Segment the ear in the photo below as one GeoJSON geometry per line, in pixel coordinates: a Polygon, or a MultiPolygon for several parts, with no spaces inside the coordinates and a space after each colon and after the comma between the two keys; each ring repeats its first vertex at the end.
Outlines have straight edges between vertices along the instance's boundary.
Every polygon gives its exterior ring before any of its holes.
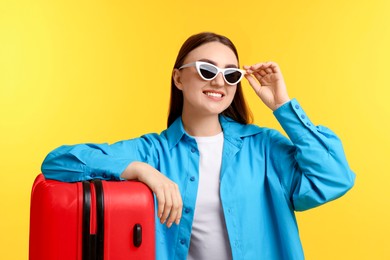
{"type": "Polygon", "coordinates": [[[181,71],[175,68],[172,73],[172,77],[175,85],[179,90],[182,90],[181,75],[181,71]]]}

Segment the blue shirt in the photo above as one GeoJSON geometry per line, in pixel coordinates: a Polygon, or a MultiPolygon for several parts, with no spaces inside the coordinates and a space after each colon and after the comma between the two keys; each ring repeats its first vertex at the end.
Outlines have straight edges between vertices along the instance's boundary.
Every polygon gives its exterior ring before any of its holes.
{"type": "MultiPolygon", "coordinates": [[[[220,121],[224,134],[224,141],[220,179],[220,195],[232,253],[234,259],[304,259],[294,211],[302,211],[318,206],[341,196],[353,186],[355,176],[349,167],[344,154],[341,142],[333,132],[322,126],[315,126],[309,119],[297,101],[293,99],[276,110],[274,114],[289,137],[288,139],[277,131],[252,125],[243,125],[221,115],[220,121]]],[[[157,259],[186,259],[189,248],[198,183],[199,154],[195,140],[185,132],[181,119],[179,117],[168,129],[159,134],[148,134],[141,137],[112,144],[85,144],[59,147],[48,155],[42,165],[42,171],[47,178],[70,182],[96,178],[107,179],[120,179],[120,175],[131,161],[140,161],[148,163],[178,184],[183,200],[183,214],[180,224],[168,228],[156,219],[156,251],[157,259]]]]}

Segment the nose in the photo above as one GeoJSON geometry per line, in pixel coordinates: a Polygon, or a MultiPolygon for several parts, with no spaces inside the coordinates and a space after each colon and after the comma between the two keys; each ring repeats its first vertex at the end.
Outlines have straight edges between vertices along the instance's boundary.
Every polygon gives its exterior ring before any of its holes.
{"type": "Polygon", "coordinates": [[[224,86],[225,82],[223,77],[222,72],[219,72],[215,78],[211,81],[211,85],[216,86],[224,86]]]}

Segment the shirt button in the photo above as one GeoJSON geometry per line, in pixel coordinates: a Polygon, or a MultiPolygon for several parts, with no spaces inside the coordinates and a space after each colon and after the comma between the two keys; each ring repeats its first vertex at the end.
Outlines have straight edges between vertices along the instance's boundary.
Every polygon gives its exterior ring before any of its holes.
{"type": "Polygon", "coordinates": [[[107,178],[107,176],[105,172],[103,175],[103,178],[107,178]]]}
{"type": "Polygon", "coordinates": [[[186,240],[184,239],[180,239],[180,242],[183,246],[186,242],[186,240]]]}
{"type": "Polygon", "coordinates": [[[300,108],[299,105],[295,105],[295,108],[298,109],[300,108]]]}
{"type": "Polygon", "coordinates": [[[195,148],[191,148],[191,152],[194,153],[196,152],[196,149],[195,148]]]}
{"type": "Polygon", "coordinates": [[[311,126],[311,124],[309,123],[307,123],[307,126],[311,126]]]}
{"type": "Polygon", "coordinates": [[[304,119],[305,119],[305,115],[303,114],[301,114],[301,118],[304,119]]]}
{"type": "Polygon", "coordinates": [[[92,173],[91,176],[93,178],[97,175],[94,173],[92,173]]]}
{"type": "Polygon", "coordinates": [[[195,181],[195,177],[193,175],[190,179],[190,181],[193,181],[191,182],[195,181]]]}
{"type": "Polygon", "coordinates": [[[188,208],[186,208],[185,211],[185,213],[188,213],[186,214],[190,213],[191,210],[188,208]]]}

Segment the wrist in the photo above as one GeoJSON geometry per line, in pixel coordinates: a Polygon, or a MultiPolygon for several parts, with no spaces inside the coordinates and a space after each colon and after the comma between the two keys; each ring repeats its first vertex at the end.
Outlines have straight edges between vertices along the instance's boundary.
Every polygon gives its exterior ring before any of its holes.
{"type": "Polygon", "coordinates": [[[135,162],[131,162],[127,167],[122,173],[120,177],[127,180],[139,180],[140,176],[140,174],[142,171],[140,168],[142,163],[137,161],[133,161],[135,162]]]}
{"type": "Polygon", "coordinates": [[[273,111],[275,111],[280,107],[291,101],[291,99],[289,98],[286,99],[278,103],[276,103],[274,108],[273,111]]]}

